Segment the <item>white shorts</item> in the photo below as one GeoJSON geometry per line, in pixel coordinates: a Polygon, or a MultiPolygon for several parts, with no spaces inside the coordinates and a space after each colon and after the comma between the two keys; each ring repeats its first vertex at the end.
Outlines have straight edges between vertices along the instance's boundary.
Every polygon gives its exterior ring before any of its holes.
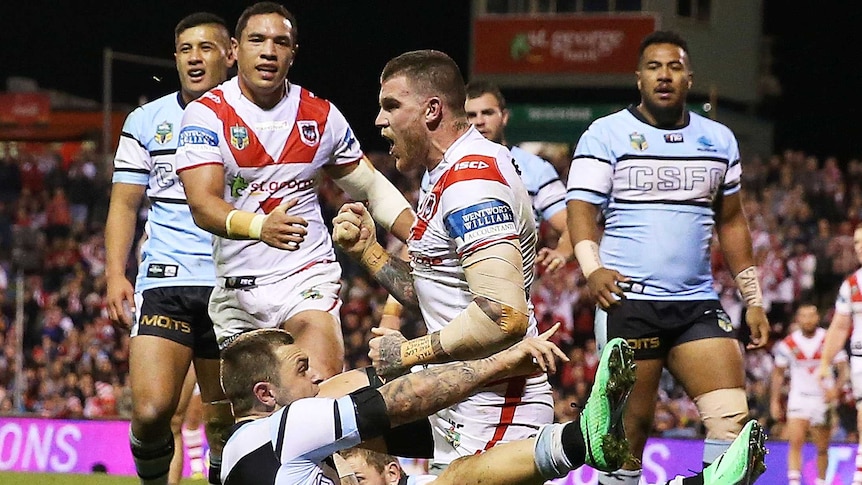
{"type": "Polygon", "coordinates": [[[219,278],[219,284],[214,288],[209,304],[208,310],[213,323],[217,342],[221,350],[236,336],[247,331],[263,328],[280,328],[282,324],[298,313],[309,310],[317,310],[329,312],[340,326],[340,313],[341,301],[339,297],[340,288],[341,266],[336,262],[324,262],[316,264],[274,283],[238,289],[224,288],[224,278],[219,278]]]}
{"type": "Polygon", "coordinates": [[[824,396],[814,395],[791,394],[788,398],[787,409],[787,419],[800,419],[807,420],[811,426],[823,426],[829,424],[829,405],[824,401],[824,396]]]}
{"type": "Polygon", "coordinates": [[[554,418],[553,396],[545,374],[537,377],[508,379],[483,389],[462,402],[439,412],[429,417],[432,427],[435,445],[433,465],[437,469],[446,466],[459,457],[472,455],[490,448],[497,444],[536,436],[541,425],[552,423],[554,418]]]}

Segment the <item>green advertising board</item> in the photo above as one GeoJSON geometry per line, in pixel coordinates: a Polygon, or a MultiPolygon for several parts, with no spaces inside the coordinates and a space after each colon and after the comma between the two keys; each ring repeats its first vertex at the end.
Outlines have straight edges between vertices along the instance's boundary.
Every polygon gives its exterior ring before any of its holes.
{"type": "MultiPolygon", "coordinates": [[[[610,114],[626,107],[626,104],[516,104],[509,104],[510,116],[506,131],[507,141],[512,144],[517,144],[528,141],[540,141],[562,143],[566,143],[574,146],[581,135],[595,119],[610,114]]],[[[701,104],[688,107],[701,114],[704,114],[701,104]]]]}
{"type": "Polygon", "coordinates": [[[604,104],[566,104],[562,105],[540,104],[510,104],[508,107],[510,111],[509,121],[506,130],[506,138],[509,143],[516,144],[527,141],[541,141],[563,143],[574,145],[580,136],[595,119],[622,109],[626,105],[604,104]]]}

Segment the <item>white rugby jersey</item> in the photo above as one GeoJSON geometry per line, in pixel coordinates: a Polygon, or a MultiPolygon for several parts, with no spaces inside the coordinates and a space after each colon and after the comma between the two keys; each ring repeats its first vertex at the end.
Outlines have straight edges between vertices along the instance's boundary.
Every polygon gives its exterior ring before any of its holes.
{"type": "MultiPolygon", "coordinates": [[[[462,260],[478,249],[505,240],[519,240],[522,253],[526,295],[532,283],[536,244],[536,231],[530,198],[514,166],[510,152],[503,146],[485,139],[473,126],[445,152],[442,161],[430,172],[421,189],[416,221],[413,226],[408,244],[415,288],[423,317],[430,332],[439,331],[467,307],[473,299],[461,265],[462,260]]],[[[531,335],[535,334],[535,320],[531,318],[531,335]]]]}
{"type": "Polygon", "coordinates": [[[273,248],[260,241],[238,240],[215,237],[214,252],[218,277],[255,276],[260,284],[271,283],[320,261],[334,261],[335,257],[329,232],[323,220],[316,188],[320,170],[324,166],[357,163],[363,155],[359,144],[345,118],[335,106],[297,85],[288,83],[288,93],[273,109],[263,110],[241,94],[237,78],[233,78],[205,94],[187,107],[183,120],[177,156],[179,171],[214,162],[223,165],[225,170],[225,186],[224,199],[238,209],[264,215],[283,203],[298,197],[299,203],[289,211],[290,215],[301,216],[308,222],[306,237],[299,249],[291,252],[273,248]]]}
{"type": "MultiPolygon", "coordinates": [[[[806,337],[801,330],[796,330],[776,344],[773,350],[775,366],[790,369],[790,396],[813,396],[824,397],[825,393],[821,386],[818,373],[826,330],[818,327],[812,337],[806,337]]],[[[840,350],[833,360],[833,364],[847,360],[847,356],[844,350],[840,350]]]]}
{"type": "Polygon", "coordinates": [[[239,423],[228,438],[222,454],[221,480],[223,485],[339,485],[336,473],[328,460],[333,453],[359,444],[361,440],[358,428],[354,403],[350,395],[336,399],[324,398],[313,398],[301,399],[267,417],[239,423]]]}
{"type": "Polygon", "coordinates": [[[668,300],[718,299],[713,284],[709,253],[714,223],[713,203],[720,194],[731,195],[740,191],[741,164],[737,142],[732,132],[723,125],[689,111],[686,125],[673,129],[663,129],[650,125],[633,106],[594,121],[580,139],[574,153],[567,185],[567,200],[579,200],[601,206],[605,217],[605,231],[599,247],[603,264],[631,278],[641,291],[627,294],[632,299],[668,300]]]}
{"type": "Polygon", "coordinates": [[[839,314],[852,316],[852,330],[850,338],[850,352],[853,357],[862,357],[862,289],[860,289],[860,279],[862,279],[862,268],[860,268],[846,278],[840,286],[835,305],[835,312],[839,314]]]}
{"type": "Polygon", "coordinates": [[[212,235],[195,224],[186,200],[185,192],[177,174],[175,156],[184,106],[178,91],[136,108],[125,120],[114,161],[113,182],[147,186],[146,193],[151,203],[145,228],[148,238],[142,246],[141,263],[137,274],[136,291],[141,292],[149,288],[171,286],[213,286],[215,282],[215,271],[212,259],[212,235]]]}
{"type": "MultiPolygon", "coordinates": [[[[536,223],[548,219],[558,212],[566,210],[566,188],[560,179],[555,167],[548,161],[516,146],[509,148],[519,174],[530,197],[536,223]]],[[[424,172],[421,186],[429,186],[428,173],[424,172]]]]}

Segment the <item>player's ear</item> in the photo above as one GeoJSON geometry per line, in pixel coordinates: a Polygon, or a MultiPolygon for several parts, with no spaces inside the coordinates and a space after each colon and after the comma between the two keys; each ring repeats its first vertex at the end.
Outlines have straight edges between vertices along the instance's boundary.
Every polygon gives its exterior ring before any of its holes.
{"type": "Polygon", "coordinates": [[[253,388],[253,393],[258,401],[268,407],[273,408],[276,406],[276,402],[271,383],[261,381],[256,383],[253,388]]]}
{"type": "Polygon", "coordinates": [[[442,118],[443,104],[442,100],[438,97],[435,96],[430,98],[427,103],[426,112],[425,114],[426,122],[431,122],[429,123],[438,122],[442,118]]]}
{"type": "Polygon", "coordinates": [[[391,462],[384,466],[384,472],[385,478],[388,483],[392,485],[397,485],[401,480],[401,470],[400,465],[396,462],[391,462]]]}

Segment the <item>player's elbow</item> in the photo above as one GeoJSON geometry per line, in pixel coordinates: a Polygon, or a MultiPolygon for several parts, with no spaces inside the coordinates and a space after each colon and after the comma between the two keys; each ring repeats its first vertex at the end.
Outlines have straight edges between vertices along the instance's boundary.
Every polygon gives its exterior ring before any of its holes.
{"type": "Polygon", "coordinates": [[[501,332],[500,333],[502,339],[509,343],[513,343],[518,341],[523,338],[526,334],[529,323],[529,318],[527,314],[509,305],[487,299],[483,297],[477,297],[475,301],[487,316],[496,323],[501,332]]]}

